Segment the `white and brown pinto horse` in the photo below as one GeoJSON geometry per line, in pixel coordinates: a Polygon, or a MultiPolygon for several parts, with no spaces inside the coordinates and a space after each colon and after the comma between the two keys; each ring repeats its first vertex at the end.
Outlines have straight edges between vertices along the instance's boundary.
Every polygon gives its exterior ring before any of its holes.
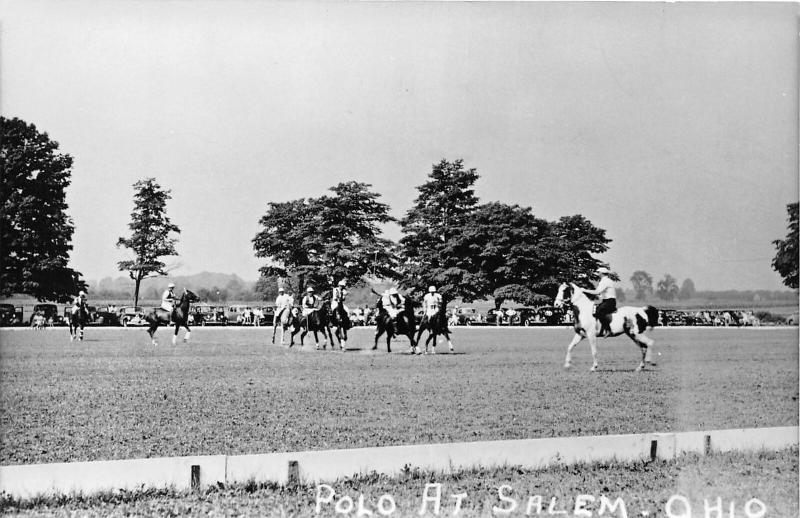
{"type": "MultiPolygon", "coordinates": [[[[594,305],[592,299],[579,287],[573,283],[562,283],[559,288],[554,305],[561,308],[568,301],[572,306],[575,335],[568,347],[564,367],[568,369],[571,365],[571,353],[573,349],[582,339],[587,338],[590,344],[593,360],[593,364],[590,371],[597,370],[596,340],[600,329],[600,322],[593,314],[594,305]]],[[[611,315],[610,334],[601,335],[605,337],[618,336],[624,334],[628,336],[640,347],[642,354],[642,359],[636,371],[642,370],[647,363],[654,364],[651,360],[652,347],[655,341],[643,334],[649,326],[651,328],[657,324],[659,312],[653,306],[639,307],[624,306],[619,308],[611,315]]]]}

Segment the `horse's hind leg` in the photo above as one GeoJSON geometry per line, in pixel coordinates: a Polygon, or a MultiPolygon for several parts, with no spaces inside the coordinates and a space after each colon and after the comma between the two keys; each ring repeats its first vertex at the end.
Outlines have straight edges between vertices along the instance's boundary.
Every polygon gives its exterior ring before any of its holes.
{"type": "Polygon", "coordinates": [[[84,325],[82,324],[80,325],[79,336],[79,340],[82,341],[83,341],[84,337],[84,325]]]}
{"type": "Polygon", "coordinates": [[[384,330],[379,327],[378,328],[375,335],[374,341],[374,345],[372,349],[373,350],[377,350],[378,346],[378,341],[380,337],[384,332],[384,330]]]}
{"type": "Polygon", "coordinates": [[[642,355],[642,361],[636,369],[637,372],[645,368],[648,363],[653,366],[657,365],[652,360],[651,356],[654,343],[654,340],[642,334],[636,334],[632,333],[628,336],[640,347],[642,355]]]}
{"type": "Polygon", "coordinates": [[[183,342],[187,342],[190,340],[191,332],[190,328],[186,325],[182,326],[186,329],[186,334],[184,335],[183,342]]]}
{"type": "Polygon", "coordinates": [[[450,352],[454,352],[454,346],[451,340],[450,335],[448,331],[443,331],[442,333],[445,337],[447,339],[448,347],[450,352]]]}

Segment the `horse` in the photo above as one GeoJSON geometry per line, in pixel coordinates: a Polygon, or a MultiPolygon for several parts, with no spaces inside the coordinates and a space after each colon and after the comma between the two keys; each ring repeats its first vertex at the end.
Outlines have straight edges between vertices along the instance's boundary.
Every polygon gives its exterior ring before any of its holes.
{"type": "Polygon", "coordinates": [[[275,336],[277,328],[280,326],[281,332],[281,337],[280,344],[285,345],[285,339],[284,334],[287,329],[291,328],[290,341],[289,347],[294,346],[294,338],[296,334],[300,332],[301,328],[300,317],[300,312],[299,308],[295,306],[291,306],[284,309],[281,314],[279,319],[276,318],[273,328],[272,343],[275,344],[275,336]]]}
{"type": "Polygon", "coordinates": [[[301,346],[304,345],[304,338],[309,332],[313,332],[315,341],[316,348],[319,349],[318,332],[322,331],[323,337],[323,349],[327,348],[328,338],[331,337],[331,347],[333,347],[331,332],[329,326],[329,315],[328,313],[329,305],[324,302],[319,308],[309,313],[308,315],[301,317],[301,325],[303,329],[301,335],[300,340],[301,346]]]}
{"type": "MultiPolygon", "coordinates": [[[[172,340],[174,346],[177,341],[177,337],[180,327],[187,329],[182,341],[187,342],[190,338],[191,331],[187,323],[191,303],[199,300],[197,296],[188,289],[184,289],[184,292],[178,300],[174,312],[174,334],[172,340]]],[[[160,325],[169,325],[171,316],[168,311],[161,308],[156,308],[145,315],[145,319],[149,324],[148,332],[151,338],[153,347],[158,345],[154,335],[155,332],[160,325]]]]}
{"type": "Polygon", "coordinates": [[[446,304],[442,303],[436,315],[424,315],[420,323],[416,336],[416,342],[418,345],[423,331],[428,330],[429,334],[425,343],[425,352],[427,355],[428,349],[428,345],[432,339],[433,343],[431,354],[435,354],[435,350],[439,335],[444,335],[447,339],[450,352],[455,350],[450,338],[450,332],[448,326],[446,311],[446,304]]]}
{"type": "MultiPolygon", "coordinates": [[[[591,348],[593,362],[590,372],[597,371],[596,341],[600,327],[600,322],[593,314],[594,304],[587,294],[579,287],[573,283],[562,283],[559,287],[555,302],[555,307],[561,307],[568,299],[573,308],[575,336],[568,346],[564,367],[568,369],[571,365],[571,351],[583,338],[588,338],[591,348]]],[[[651,358],[652,348],[655,341],[643,334],[648,327],[653,328],[658,322],[659,310],[652,306],[640,307],[623,306],[617,309],[611,316],[609,327],[611,332],[604,336],[618,336],[625,333],[640,347],[642,354],[641,362],[635,370],[641,371],[647,363],[655,365],[651,358]]]]}
{"type": "Polygon", "coordinates": [[[347,332],[352,326],[351,321],[342,301],[339,301],[336,307],[331,310],[329,321],[330,327],[335,328],[335,333],[331,337],[335,336],[339,344],[341,350],[346,349],[347,339],[348,337],[347,332]]]}
{"type": "Polygon", "coordinates": [[[87,321],[88,320],[85,308],[82,306],[76,311],[70,311],[67,318],[70,332],[70,341],[74,341],[77,337],[81,342],[84,337],[84,328],[87,321]]]}
{"type": "Polygon", "coordinates": [[[377,312],[376,323],[377,325],[373,350],[377,349],[379,337],[386,332],[387,353],[391,352],[390,344],[393,337],[404,335],[408,337],[411,345],[411,352],[416,353],[417,349],[414,337],[416,329],[416,322],[414,314],[413,302],[407,297],[405,301],[405,308],[394,319],[383,306],[382,298],[379,298],[376,307],[377,312]]]}

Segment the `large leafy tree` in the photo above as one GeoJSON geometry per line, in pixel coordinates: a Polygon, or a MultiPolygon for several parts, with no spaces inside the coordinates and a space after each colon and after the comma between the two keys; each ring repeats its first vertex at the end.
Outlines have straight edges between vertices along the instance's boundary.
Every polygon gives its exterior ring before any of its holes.
{"type": "Polygon", "coordinates": [[[396,253],[392,242],[381,237],[380,224],[392,221],[388,205],[379,201],[380,195],[371,191],[369,184],[352,181],[341,183],[329,189],[333,193],[319,198],[303,199],[280,203],[269,202],[266,214],[259,219],[263,229],[252,239],[256,256],[270,261],[259,271],[266,276],[276,276],[289,283],[298,293],[311,283],[319,291],[327,290],[340,279],[345,279],[351,284],[361,283],[366,276],[390,277],[396,275],[396,253]]]}
{"type": "Polygon", "coordinates": [[[403,263],[401,269],[403,276],[402,285],[417,295],[421,294],[428,285],[435,284],[446,298],[462,297],[467,300],[472,300],[481,296],[485,285],[483,278],[472,266],[470,256],[455,252],[461,245],[456,239],[469,222],[478,201],[472,188],[479,177],[475,169],[464,170],[463,159],[450,162],[444,159],[433,166],[427,182],[417,188],[419,193],[412,207],[401,221],[403,236],[400,241],[403,263]]]}
{"type": "Polygon", "coordinates": [[[417,188],[420,194],[402,222],[403,285],[419,296],[429,284],[436,285],[446,298],[460,297],[468,301],[492,296],[498,306],[507,298],[529,303],[554,296],[559,283],[565,280],[581,281],[594,279],[596,268],[602,263],[592,255],[607,251],[609,241],[604,230],[596,227],[582,215],[566,216],[553,223],[535,217],[529,208],[495,202],[479,205],[473,187],[479,176],[474,169],[465,170],[461,159],[451,163],[443,160],[434,166],[427,182],[417,188]]]}
{"type": "MultiPolygon", "coordinates": [[[[559,283],[567,281],[585,285],[589,282],[597,279],[596,269],[604,263],[595,257],[595,254],[602,254],[608,250],[608,245],[611,241],[606,235],[605,230],[597,227],[581,214],[562,217],[548,225],[547,232],[540,244],[543,266],[534,287],[539,293],[555,296],[559,283]]],[[[612,274],[612,279],[617,277],[612,274]]]]}
{"type": "Polygon", "coordinates": [[[86,287],[80,273],[68,267],[68,262],[74,226],[66,211],[65,190],[70,184],[73,159],[70,155],[58,152],[58,143],[49,139],[48,133],[40,133],[35,126],[17,118],[9,119],[0,116],[0,162],[2,169],[0,184],[0,248],[0,295],[7,296],[16,293],[31,295],[40,300],[66,301],[79,290],[86,287]]]}
{"type": "Polygon", "coordinates": [[[492,202],[475,207],[461,232],[452,236],[449,252],[468,259],[463,267],[468,270],[473,283],[470,288],[476,297],[493,297],[497,308],[508,298],[525,303],[534,300],[534,289],[540,285],[546,254],[542,249],[542,240],[549,233],[549,223],[534,216],[531,209],[497,202],[492,202]]]}
{"type": "Polygon", "coordinates": [[[661,299],[667,301],[671,301],[675,299],[679,292],[679,288],[676,279],[669,274],[665,274],[664,278],[658,281],[656,291],[656,295],[661,299]]]}
{"type": "Polygon", "coordinates": [[[644,300],[648,294],[653,293],[653,281],[652,276],[645,271],[641,270],[636,270],[630,279],[633,286],[634,291],[636,295],[636,300],[644,300]]]}
{"type": "Polygon", "coordinates": [[[772,261],[772,268],[782,276],[784,284],[788,287],[794,289],[798,289],[798,203],[792,203],[787,206],[788,215],[789,215],[788,233],[785,239],[772,241],[778,250],[772,261]]]}
{"type": "Polygon", "coordinates": [[[687,300],[693,298],[696,294],[696,289],[693,280],[689,278],[684,280],[678,293],[678,298],[681,300],[687,300]]]}
{"type": "Polygon", "coordinates": [[[129,225],[131,232],[130,237],[120,237],[117,242],[117,247],[127,247],[134,255],[133,259],[118,262],[119,270],[127,272],[135,284],[134,295],[134,305],[138,305],[140,285],[143,279],[167,274],[166,265],[160,258],[178,255],[175,246],[178,239],[170,235],[180,233],[180,229],[172,223],[166,212],[166,202],[171,199],[170,191],[162,188],[154,178],[148,178],[134,183],[134,207],[129,225]]]}

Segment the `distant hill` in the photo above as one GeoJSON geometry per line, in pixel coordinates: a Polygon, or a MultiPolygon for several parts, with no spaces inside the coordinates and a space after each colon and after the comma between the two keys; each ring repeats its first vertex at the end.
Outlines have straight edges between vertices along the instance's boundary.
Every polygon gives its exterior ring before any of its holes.
{"type": "MultiPolygon", "coordinates": [[[[149,299],[160,299],[162,293],[170,282],[174,282],[179,289],[184,287],[196,292],[202,289],[211,290],[217,289],[237,293],[251,292],[255,286],[254,282],[245,281],[237,275],[211,272],[202,272],[197,274],[185,276],[167,276],[151,278],[143,280],[140,287],[140,298],[149,299]]],[[[113,295],[132,294],[134,289],[134,281],[127,276],[120,276],[115,278],[107,277],[99,281],[91,280],[87,281],[89,292],[100,297],[113,295]]]]}

